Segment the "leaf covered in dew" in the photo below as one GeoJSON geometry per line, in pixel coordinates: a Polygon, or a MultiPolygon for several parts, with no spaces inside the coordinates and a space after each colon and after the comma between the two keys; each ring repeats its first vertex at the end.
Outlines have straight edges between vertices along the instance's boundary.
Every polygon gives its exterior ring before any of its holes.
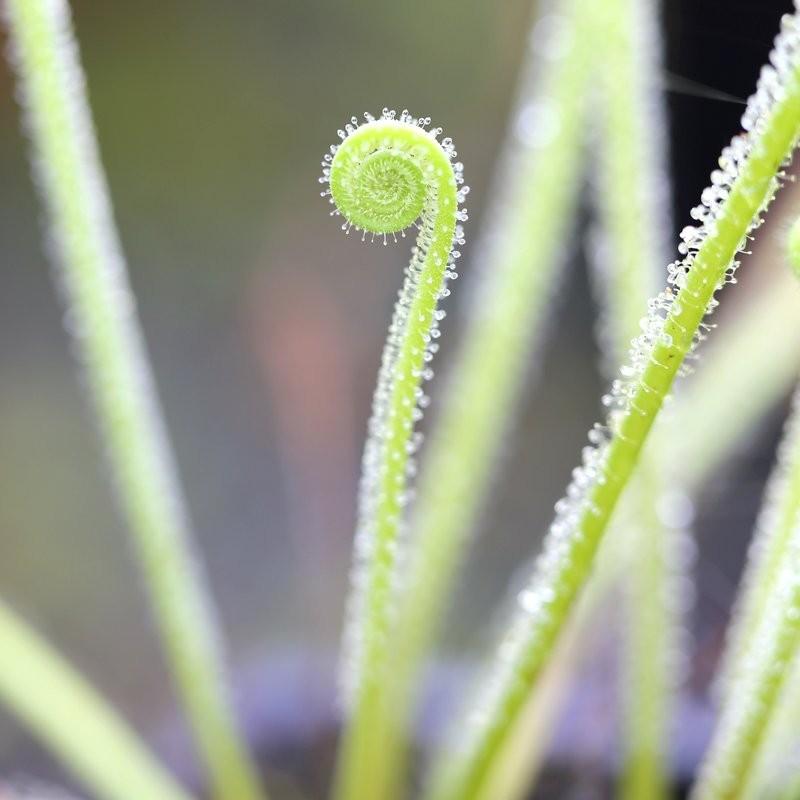
{"type": "Polygon", "coordinates": [[[589,576],[598,547],[621,493],[630,479],[649,431],[683,366],[705,336],[705,318],[718,304],[715,294],[725,283],[734,282],[737,258],[780,185],[785,166],[800,137],[800,13],[784,16],[781,32],[742,118],[743,131],[725,148],[692,216],[698,224],[683,228],[679,250],[683,257],[669,266],[669,286],[651,301],[641,324],[642,333],[633,341],[627,363],[603,400],[609,410],[605,422],[594,427],[563,499],[556,504],[556,513],[527,588],[519,594],[518,603],[467,720],[433,772],[427,797],[437,800],[462,800],[479,796],[489,772],[557,640],[578,593],[589,576]]]}
{"type": "Polygon", "coordinates": [[[389,637],[397,609],[396,599],[403,559],[405,516],[411,494],[410,483],[416,471],[415,455],[423,436],[414,429],[428,403],[422,384],[434,377],[430,364],[438,348],[440,325],[446,313],[438,303],[449,294],[448,282],[456,278],[456,263],[465,237],[461,224],[468,216],[462,205],[469,189],[463,185],[463,168],[450,137],[439,139],[441,128],[430,128],[430,119],[385,109],[378,119],[367,113],[362,124],[354,116],[339,134],[341,144],[332,146],[322,161],[324,192],[334,207],[332,214],[342,216],[345,233],[355,230],[385,242],[411,225],[419,229],[392,318],[382,356],[363,455],[351,587],[347,605],[340,677],[344,704],[349,712],[339,759],[336,796],[354,798],[368,786],[371,796],[382,796],[380,711],[385,701],[381,688],[389,676],[389,637]]]}
{"type": "Polygon", "coordinates": [[[423,438],[414,429],[429,401],[421,385],[434,376],[430,364],[438,348],[439,324],[446,314],[437,303],[449,295],[448,282],[457,277],[456,264],[465,235],[460,223],[468,218],[462,205],[469,189],[463,185],[463,166],[449,136],[439,140],[442,128],[430,128],[430,119],[385,109],[378,119],[367,113],[362,124],[355,116],[338,132],[341,142],[323,157],[321,183],[329,185],[322,193],[334,207],[332,214],[344,217],[343,229],[386,240],[387,234],[402,233],[413,223],[419,231],[389,329],[377,381],[362,462],[352,584],[345,626],[344,660],[340,673],[345,705],[351,706],[366,672],[371,672],[369,653],[378,651],[389,627],[405,507],[409,500],[409,482],[416,470],[414,456],[423,438]]]}

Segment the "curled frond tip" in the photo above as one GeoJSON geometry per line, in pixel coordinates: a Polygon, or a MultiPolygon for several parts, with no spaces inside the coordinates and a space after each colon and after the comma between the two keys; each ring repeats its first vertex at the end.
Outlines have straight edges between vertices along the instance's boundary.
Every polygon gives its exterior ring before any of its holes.
{"type": "Polygon", "coordinates": [[[449,210],[459,220],[466,220],[466,211],[457,209],[468,193],[468,187],[463,186],[463,165],[455,160],[457,153],[450,138],[439,139],[442,129],[430,126],[430,117],[415,118],[405,110],[398,114],[385,108],[379,119],[366,112],[361,124],[355,116],[338,133],[342,143],[332,146],[322,161],[323,172],[320,182],[329,186],[322,193],[335,208],[331,213],[344,217],[343,229],[348,233],[353,229],[380,236],[399,233],[419,221],[449,210]]]}

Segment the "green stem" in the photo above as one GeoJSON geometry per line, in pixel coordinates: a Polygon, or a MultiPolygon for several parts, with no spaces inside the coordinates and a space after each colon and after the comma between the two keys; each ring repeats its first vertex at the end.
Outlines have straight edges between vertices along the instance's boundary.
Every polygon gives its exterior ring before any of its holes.
{"type": "Polygon", "coordinates": [[[112,800],[187,800],[188,796],[156,762],[128,726],[96,691],[8,607],[0,600],[0,698],[50,748],[70,771],[97,797],[112,800]]]}
{"type": "MultiPolygon", "coordinates": [[[[754,667],[760,656],[759,649],[772,637],[772,646],[777,647],[782,627],[797,613],[792,607],[791,584],[780,586],[788,580],[784,572],[794,569],[796,552],[800,546],[800,389],[798,389],[778,452],[776,465],[770,477],[748,557],[739,597],[734,607],[726,650],[718,673],[723,691],[723,717],[716,742],[722,740],[726,733],[723,724],[738,713],[740,718],[746,716],[748,704],[753,704],[752,693],[764,692],[769,699],[768,685],[775,665],[767,676],[758,675],[754,667]]],[[[775,794],[771,787],[779,787],[781,797],[792,798],[797,792],[798,782],[776,780],[776,764],[786,757],[795,738],[800,692],[795,687],[800,661],[798,655],[800,636],[798,631],[792,653],[783,668],[778,686],[764,708],[763,699],[757,695],[758,710],[766,714],[766,721],[754,724],[750,736],[759,742],[742,795],[753,798],[775,794]]],[[[800,296],[795,293],[793,311],[796,316],[800,306],[800,296]]],[[[748,736],[740,719],[733,724],[741,726],[736,734],[748,736]]]]}
{"type": "MultiPolygon", "coordinates": [[[[753,287],[743,298],[747,307],[739,309],[726,308],[726,315],[735,318],[736,324],[723,324],[703,354],[702,367],[679,393],[667,419],[652,435],[646,449],[659,455],[665,473],[678,483],[691,499],[709,479],[726,466],[797,379],[799,367],[795,358],[800,346],[800,285],[783,269],[765,287],[753,287]],[[730,397],[740,398],[740,402],[731,405],[730,397]]],[[[495,789],[491,781],[482,800],[523,798],[540,770],[547,745],[566,692],[578,667],[590,657],[591,634],[597,630],[598,615],[613,586],[619,586],[630,570],[641,569],[635,554],[625,550],[629,539],[609,538],[598,558],[595,571],[583,592],[545,674],[528,699],[524,722],[514,732],[504,750],[509,752],[509,759],[501,761],[492,772],[498,776],[501,788],[495,789]]],[[[775,256],[773,242],[767,237],[760,241],[750,269],[759,274],[775,256]]],[[[787,732],[794,734],[800,714],[787,710],[787,732]]],[[[800,711],[800,697],[794,703],[794,712],[800,711]]]]}
{"type": "MultiPolygon", "coordinates": [[[[738,616],[736,612],[724,663],[728,668],[721,673],[729,680],[721,685],[726,689],[737,688],[731,678],[736,678],[735,669],[741,670],[751,638],[755,636],[765,614],[764,608],[777,579],[781,564],[785,564],[791,556],[789,549],[792,521],[800,525],[800,507],[794,506],[789,498],[800,498],[800,489],[792,483],[792,471],[786,469],[793,453],[800,453],[800,414],[796,411],[787,426],[777,467],[770,478],[765,497],[765,505],[758,522],[745,572],[738,616]]],[[[787,765],[791,766],[797,739],[796,733],[800,712],[800,654],[795,653],[790,669],[792,674],[787,680],[770,723],[765,731],[765,739],[747,786],[749,798],[773,796],[782,800],[796,800],[800,795],[800,778],[796,777],[786,780],[787,765]]],[[[793,309],[795,319],[800,305],[800,289],[796,288],[793,309]]],[[[800,388],[794,399],[796,408],[800,407],[800,388]]],[[[729,692],[724,699],[731,703],[731,696],[729,692]]]]}
{"type": "Polygon", "coordinates": [[[733,607],[724,656],[716,675],[726,699],[739,690],[740,670],[745,669],[749,660],[748,653],[758,640],[758,634],[773,598],[779,575],[788,559],[794,530],[800,518],[800,463],[795,468],[791,460],[800,458],[800,392],[795,398],[795,412],[788,422],[779,451],[778,463],[769,479],[762,507],[750,548],[739,595],[733,607]]]}
{"type": "Polygon", "coordinates": [[[64,291],[123,510],[131,530],[171,669],[190,721],[199,750],[208,765],[215,794],[221,800],[262,798],[253,767],[239,740],[226,695],[216,618],[197,556],[193,553],[189,528],[138,325],[95,140],[79,57],[66,0],[8,0],[6,6],[14,57],[32,142],[33,160],[52,231],[60,269],[58,277],[64,291]]]}
{"type": "Polygon", "coordinates": [[[797,762],[797,734],[800,709],[800,657],[796,654],[783,690],[780,695],[773,717],[767,727],[764,742],[752,773],[748,778],[744,800],[761,800],[766,797],[772,800],[800,800],[800,773],[797,762]]]}
{"type": "MultiPolygon", "coordinates": [[[[598,27],[603,49],[598,61],[599,85],[597,112],[602,125],[596,148],[598,180],[596,199],[600,212],[600,235],[591,250],[600,273],[595,277],[605,310],[602,329],[607,363],[616,365],[625,358],[630,341],[637,335],[642,309],[656,290],[669,252],[667,243],[671,228],[668,172],[666,167],[665,112],[657,81],[661,70],[656,0],[606,0],[598,27]]],[[[623,572],[624,626],[622,745],[624,760],[620,795],[627,800],[657,800],[666,796],[667,746],[672,685],[670,665],[679,621],[673,618],[676,604],[668,602],[668,585],[672,579],[667,558],[670,536],[679,534],[664,524],[657,511],[665,489],[665,477],[656,452],[650,449],[629,489],[611,535],[616,551],[636,552],[636,564],[623,572]]]]}
{"type": "Polygon", "coordinates": [[[647,456],[643,465],[641,479],[632,482],[630,499],[625,501],[626,510],[637,516],[623,516],[624,533],[624,540],[636,557],[629,560],[621,578],[625,595],[625,640],[622,675],[622,744],[624,759],[619,795],[626,800],[655,800],[668,796],[668,748],[675,676],[674,662],[678,647],[677,636],[681,620],[677,619],[678,605],[669,594],[672,587],[673,571],[669,548],[675,545],[669,540],[686,534],[682,528],[670,529],[659,515],[659,508],[664,499],[664,481],[659,472],[651,468],[659,462],[647,456]]]}
{"type": "Polygon", "coordinates": [[[796,674],[792,668],[800,646],[800,586],[797,581],[796,566],[800,557],[800,391],[779,450],[778,464],[770,482],[755,541],[762,551],[748,571],[739,620],[735,628],[722,713],[692,796],[700,800],[743,797],[757,770],[752,770],[762,752],[767,728],[777,713],[777,703],[789,676],[796,674]]]}
{"type": "Polygon", "coordinates": [[[387,797],[383,721],[386,717],[386,687],[391,680],[392,654],[389,635],[396,603],[399,540],[415,441],[413,425],[421,415],[422,381],[431,377],[426,366],[433,353],[442,312],[436,310],[453,268],[453,244],[464,236],[456,221],[467,217],[457,209],[464,193],[457,188],[462,179],[460,165],[450,164],[456,155],[448,138],[439,143],[434,132],[427,131],[405,111],[397,120],[393,112],[385,111],[383,117],[360,127],[349,126],[329,166],[324,162],[332,200],[347,221],[345,226],[383,235],[403,229],[421,214],[420,231],[402,291],[393,316],[379,374],[363,462],[354,584],[349,605],[343,666],[350,712],[343,734],[336,779],[335,797],[350,800],[387,797]]]}
{"type": "Polygon", "coordinates": [[[603,575],[611,578],[614,583],[593,579],[582,594],[534,691],[529,694],[518,720],[494,762],[475,800],[524,800],[528,797],[549,752],[566,696],[581,665],[586,663],[584,656],[597,645],[598,629],[596,622],[598,607],[619,583],[617,574],[608,569],[603,575]]]}
{"type": "Polygon", "coordinates": [[[380,796],[386,799],[402,796],[402,776],[407,755],[408,728],[415,708],[415,682],[437,632],[495,467],[525,377],[541,346],[563,257],[562,249],[579,190],[586,92],[591,48],[582,16],[592,3],[587,0],[560,0],[542,9],[533,39],[495,188],[485,236],[476,249],[480,273],[470,288],[473,317],[450,373],[423,465],[411,525],[409,568],[397,605],[399,613],[392,641],[392,673],[382,717],[377,719],[373,730],[382,730],[380,762],[386,775],[380,796]]]}
{"type": "Polygon", "coordinates": [[[645,334],[634,346],[631,363],[623,372],[624,378],[607,399],[612,409],[607,426],[593,435],[600,447],[585,450],[583,467],[579,468],[550,530],[530,587],[520,594],[520,605],[498,650],[499,658],[473,712],[474,725],[460,728],[460,743],[436,764],[427,796],[439,800],[469,800],[476,796],[498,751],[502,748],[532,686],[538,678],[578,594],[590,573],[598,546],[623,489],[628,484],[644,442],[683,361],[694,350],[705,314],[716,305],[713,294],[724,282],[737,254],[774,194],[781,166],[792,152],[800,135],[800,71],[793,48],[795,16],[785,18],[784,32],[778,43],[779,86],[773,84],[773,73],[765,72],[756,98],[748,107],[743,125],[751,132],[740,136],[724,152],[714,186],[703,195],[703,207],[697,213],[705,219],[704,227],[690,240],[698,252],[671,269],[677,294],[667,289],[653,303],[645,334]]]}
{"type": "Polygon", "coordinates": [[[595,268],[594,282],[599,290],[603,312],[600,333],[611,372],[625,359],[632,339],[638,335],[643,308],[662,282],[663,269],[670,255],[671,217],[665,134],[666,114],[658,84],[661,71],[657,0],[605,0],[596,24],[596,35],[603,40],[598,61],[595,113],[600,124],[594,149],[597,158],[593,161],[597,179],[595,200],[599,213],[599,236],[592,240],[592,264],[595,268]]]}

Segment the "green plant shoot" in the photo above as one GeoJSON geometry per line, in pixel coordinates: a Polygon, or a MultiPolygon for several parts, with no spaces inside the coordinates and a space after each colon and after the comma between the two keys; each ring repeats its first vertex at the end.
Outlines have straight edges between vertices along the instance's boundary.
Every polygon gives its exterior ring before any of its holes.
{"type": "Polygon", "coordinates": [[[5,11],[11,36],[12,62],[18,74],[32,146],[32,159],[53,236],[58,276],[74,325],[74,333],[108,454],[121,505],[133,537],[168,660],[200,752],[209,769],[215,796],[221,800],[256,800],[262,796],[253,767],[240,742],[225,693],[223,660],[216,616],[197,555],[193,552],[189,524],[140,332],[93,129],[79,56],[66,0],[8,0],[5,11]]]}
{"type": "Polygon", "coordinates": [[[642,333],[633,344],[630,359],[604,402],[611,409],[605,425],[595,427],[565,498],[557,504],[555,521],[549,532],[530,585],[520,593],[517,610],[498,649],[498,657],[471,711],[471,724],[460,727],[458,743],[453,742],[435,766],[427,796],[439,800],[470,800],[479,792],[494,759],[506,739],[546,661],[594,561],[595,553],[623,489],[628,483],[645,440],[682,364],[703,337],[703,317],[716,306],[715,292],[732,274],[736,256],[780,185],[778,175],[800,137],[800,66],[797,62],[797,14],[786,16],[771,59],[775,67],[765,68],[743,118],[744,131],[723,151],[719,166],[693,215],[701,225],[683,230],[685,257],[670,267],[670,286],[651,302],[642,333]]]}
{"type": "Polygon", "coordinates": [[[97,797],[108,800],[190,800],[188,796],[154,759],[127,725],[94,689],[8,607],[0,600],[0,651],[5,655],[0,661],[0,696],[8,706],[57,756],[68,769],[97,797]]]}
{"type": "Polygon", "coordinates": [[[438,346],[439,324],[445,313],[437,308],[440,299],[448,294],[447,281],[455,276],[456,245],[463,242],[462,222],[467,213],[459,207],[467,192],[451,139],[438,140],[441,129],[426,130],[429,121],[385,110],[379,120],[367,115],[367,122],[359,127],[354,117],[340,134],[342,141],[323,161],[323,182],[329,183],[330,200],[345,221],[343,227],[382,237],[400,232],[419,219],[419,234],[394,313],[383,354],[363,459],[355,549],[354,583],[348,607],[342,673],[350,716],[346,724],[337,775],[337,797],[350,799],[380,796],[378,766],[383,745],[379,720],[384,718],[391,649],[389,636],[396,607],[398,564],[404,509],[408,499],[408,478],[414,467],[413,454],[422,438],[413,429],[427,402],[421,384],[433,376],[429,363],[438,346]]]}

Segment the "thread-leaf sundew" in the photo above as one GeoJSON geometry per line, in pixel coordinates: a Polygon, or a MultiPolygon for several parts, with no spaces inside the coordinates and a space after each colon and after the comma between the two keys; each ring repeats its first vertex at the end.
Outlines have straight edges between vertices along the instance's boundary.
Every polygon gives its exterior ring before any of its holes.
{"type": "Polygon", "coordinates": [[[385,714],[389,638],[395,611],[405,509],[409,498],[409,479],[415,467],[413,455],[422,439],[413,429],[428,401],[421,385],[432,377],[430,362],[438,347],[439,323],[446,313],[438,308],[439,300],[448,294],[464,234],[460,223],[468,216],[461,206],[467,192],[451,138],[440,139],[441,129],[429,129],[430,120],[385,110],[378,120],[367,114],[363,125],[354,118],[339,132],[342,142],[323,159],[323,178],[335,212],[344,218],[343,228],[382,238],[401,231],[419,218],[417,238],[389,330],[381,362],[363,459],[351,594],[348,604],[341,677],[348,715],[338,766],[336,791],[341,798],[373,797],[381,794],[383,743],[381,721],[385,714]]]}
{"type": "Polygon", "coordinates": [[[520,593],[518,609],[507,628],[494,663],[472,709],[469,726],[461,726],[459,742],[451,742],[449,754],[437,764],[427,795],[438,800],[463,800],[476,796],[495,756],[508,735],[531,685],[536,681],[578,593],[587,578],[599,544],[619,496],[632,475],[640,450],[682,364],[704,336],[704,318],[717,304],[714,295],[737,268],[736,256],[779,186],[781,168],[791,154],[800,135],[800,70],[798,63],[798,14],[784,16],[782,31],[743,118],[744,131],[724,149],[710,186],[691,215],[701,224],[682,230],[683,258],[670,266],[670,286],[651,302],[641,336],[634,341],[629,361],[604,402],[611,409],[604,425],[595,427],[564,499],[557,504],[555,520],[549,532],[530,585],[520,593]]]}
{"type": "Polygon", "coordinates": [[[228,700],[219,624],[198,556],[194,551],[191,529],[139,327],[93,127],[77,45],[66,0],[10,0],[4,5],[11,41],[11,53],[31,141],[31,159],[46,212],[57,277],[72,321],[71,330],[84,370],[120,502],[143,573],[168,663],[217,797],[257,800],[262,796],[255,769],[238,734],[228,700]]]}

